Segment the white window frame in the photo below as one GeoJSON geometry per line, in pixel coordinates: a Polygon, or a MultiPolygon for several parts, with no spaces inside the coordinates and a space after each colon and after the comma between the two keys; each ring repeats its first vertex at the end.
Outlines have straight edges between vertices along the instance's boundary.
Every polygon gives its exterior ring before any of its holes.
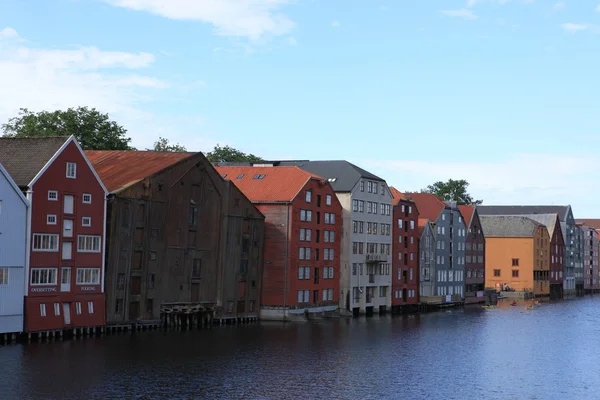
{"type": "Polygon", "coordinates": [[[100,268],[77,268],[76,273],[76,285],[100,285],[100,268]]]}
{"type": "Polygon", "coordinates": [[[90,314],[94,314],[94,306],[93,301],[88,301],[88,313],[90,314]]]}
{"type": "Polygon", "coordinates": [[[99,235],[78,235],[77,246],[77,251],[83,253],[100,253],[102,245],[102,237],[99,235]],[[92,245],[92,249],[87,249],[87,241],[90,240],[92,245]],[[97,248],[93,245],[97,244],[97,248]],[[83,242],[83,247],[82,245],[83,242]]]}
{"type": "Polygon", "coordinates": [[[83,216],[85,217],[82,217],[82,226],[85,227],[91,227],[92,223],[90,222],[92,221],[91,217],[87,216],[83,216]],[[87,224],[86,222],[87,220],[87,224]]]}
{"type": "Polygon", "coordinates": [[[60,303],[54,303],[54,312],[55,316],[59,316],[61,315],[60,310],[60,303]]]}
{"type": "Polygon", "coordinates": [[[46,315],[46,305],[44,304],[40,304],[40,316],[45,317],[46,315]]]}
{"type": "Polygon", "coordinates": [[[0,274],[0,285],[8,285],[9,283],[9,268],[7,267],[2,267],[1,269],[0,267],[0,271],[2,271],[2,274],[0,274]]]}
{"type": "Polygon", "coordinates": [[[34,233],[32,241],[32,252],[59,252],[59,234],[50,234],[34,233]],[[43,244],[44,237],[48,237],[48,244],[51,245],[54,239],[54,247],[42,248],[44,247],[36,247],[36,238],[40,238],[38,244],[43,244]]]}
{"type": "Polygon", "coordinates": [[[305,194],[305,199],[306,203],[311,203],[312,197],[312,192],[311,190],[307,190],[305,194]]]}
{"type": "MultiPolygon", "coordinates": [[[[58,279],[57,281],[58,272],[58,268],[31,268],[30,281],[30,286],[46,286],[57,285],[58,279]],[[47,282],[34,282],[34,277],[38,271],[39,271],[38,278],[42,278],[42,271],[47,271],[47,282]],[[53,282],[49,278],[53,271],[53,282]]],[[[40,280],[42,279],[37,279],[40,280]]]]}
{"type": "Polygon", "coordinates": [[[47,217],[47,225],[56,225],[57,223],[57,215],[52,214],[48,214],[47,217]]]}
{"type": "Polygon", "coordinates": [[[54,190],[49,190],[48,193],[48,198],[47,196],[48,201],[58,201],[58,191],[54,190]]]}
{"type": "Polygon", "coordinates": [[[328,206],[332,204],[332,196],[329,194],[327,194],[326,197],[326,205],[328,205],[328,206]]]}
{"type": "Polygon", "coordinates": [[[82,196],[82,202],[85,204],[91,204],[92,202],[92,195],[88,193],[84,193],[82,196]],[[86,200],[86,195],[88,199],[89,197],[89,200],[86,200]]]}
{"type": "Polygon", "coordinates": [[[76,309],[76,314],[81,315],[81,302],[77,302],[75,303],[76,309]]]}
{"type": "Polygon", "coordinates": [[[77,173],[77,164],[72,162],[67,162],[66,165],[66,178],[72,179],[76,179],[77,173]],[[72,171],[69,170],[72,169],[72,171]]]}

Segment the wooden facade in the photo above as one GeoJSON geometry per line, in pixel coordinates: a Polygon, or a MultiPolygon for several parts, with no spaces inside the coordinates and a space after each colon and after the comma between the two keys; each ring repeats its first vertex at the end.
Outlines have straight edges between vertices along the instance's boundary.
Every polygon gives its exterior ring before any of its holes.
{"type": "MultiPolygon", "coordinates": [[[[161,169],[121,189],[111,190],[110,184],[107,262],[107,323],[112,324],[143,322],[156,322],[175,309],[185,313],[201,311],[215,318],[257,317],[262,265],[264,217],[234,185],[223,180],[201,153],[189,153],[173,163],[163,159],[161,169]]],[[[127,169],[131,163],[139,163],[143,157],[152,157],[154,152],[90,152],[101,176],[114,172],[114,168],[127,169]],[[117,168],[110,158],[120,158],[123,162],[117,168]]],[[[145,171],[153,171],[150,165],[145,171]]]]}

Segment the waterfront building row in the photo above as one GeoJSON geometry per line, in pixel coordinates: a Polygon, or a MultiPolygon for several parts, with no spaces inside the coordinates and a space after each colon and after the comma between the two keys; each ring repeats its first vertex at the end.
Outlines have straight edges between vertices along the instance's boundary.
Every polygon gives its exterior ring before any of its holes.
{"type": "Polygon", "coordinates": [[[0,138],[0,332],[32,332],[135,323],[163,323],[172,313],[208,315],[220,319],[258,318],[280,320],[304,319],[316,315],[353,315],[415,310],[421,305],[438,306],[486,302],[494,292],[558,298],[598,290],[598,220],[575,221],[571,206],[492,206],[458,205],[427,193],[406,193],[389,186],[384,179],[347,161],[280,161],[257,163],[210,163],[203,154],[142,151],[83,151],[73,136],[29,139],[0,138]]]}

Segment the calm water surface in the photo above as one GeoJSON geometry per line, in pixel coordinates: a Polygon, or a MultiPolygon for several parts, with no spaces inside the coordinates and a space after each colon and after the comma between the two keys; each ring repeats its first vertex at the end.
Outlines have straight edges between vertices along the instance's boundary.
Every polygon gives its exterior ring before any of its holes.
{"type": "Polygon", "coordinates": [[[267,324],[218,328],[206,331],[186,332],[148,332],[86,340],[0,347],[0,366],[3,378],[0,384],[1,399],[361,399],[600,399],[600,297],[542,305],[532,311],[525,311],[523,306],[491,309],[471,308],[413,316],[328,320],[299,324],[267,324]]]}

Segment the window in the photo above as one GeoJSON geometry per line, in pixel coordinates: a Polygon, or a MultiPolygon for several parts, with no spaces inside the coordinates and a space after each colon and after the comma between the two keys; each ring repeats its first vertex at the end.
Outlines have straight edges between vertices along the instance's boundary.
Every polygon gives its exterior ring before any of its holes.
{"type": "Polygon", "coordinates": [[[501,270],[497,269],[494,269],[493,271],[494,277],[500,277],[501,275],[501,270]]]}
{"type": "Polygon", "coordinates": [[[47,316],[46,315],[46,305],[44,304],[40,304],[40,315],[43,317],[47,316]]]}
{"type": "Polygon", "coordinates": [[[59,234],[33,234],[33,251],[48,252],[58,252],[58,244],[59,234]]]}
{"type": "Polygon", "coordinates": [[[300,210],[300,219],[301,221],[310,222],[312,221],[312,211],[310,210],[300,210]]]}
{"type": "Polygon", "coordinates": [[[300,247],[299,250],[299,259],[302,260],[310,260],[311,258],[311,248],[306,247],[300,247]]]}
{"type": "Polygon", "coordinates": [[[100,268],[78,268],[77,271],[76,285],[95,284],[100,284],[100,268]]]}
{"type": "Polygon", "coordinates": [[[335,213],[325,213],[324,216],[324,223],[327,224],[335,224],[335,213]]]}
{"type": "Polygon", "coordinates": [[[5,268],[0,268],[0,285],[8,285],[9,281],[9,268],[3,267],[5,268]]]}
{"type": "Polygon", "coordinates": [[[193,260],[192,273],[192,278],[201,278],[201,259],[195,259],[193,260]]]}
{"type": "Polygon", "coordinates": [[[82,226],[86,227],[90,227],[91,225],[91,217],[82,217],[82,226]]]}
{"type": "Polygon", "coordinates": [[[82,198],[82,202],[86,204],[91,204],[92,202],[92,195],[90,194],[83,194],[82,198]]]}
{"type": "Polygon", "coordinates": [[[519,259],[512,259],[512,266],[519,266],[519,259]]]}
{"type": "Polygon", "coordinates": [[[305,201],[308,203],[312,202],[311,201],[312,195],[312,191],[308,190],[307,190],[305,194],[305,201]]]}
{"type": "Polygon", "coordinates": [[[69,219],[64,219],[63,222],[63,236],[66,237],[73,237],[73,220],[69,219]]]}
{"type": "Polygon", "coordinates": [[[303,241],[309,242],[311,241],[312,231],[311,229],[300,228],[300,239],[298,240],[303,241]]]}
{"type": "Polygon", "coordinates": [[[383,286],[380,286],[379,289],[379,297],[386,297],[387,293],[387,287],[383,286]]]}
{"type": "Polygon", "coordinates": [[[58,201],[58,192],[54,190],[50,190],[49,192],[48,190],[48,200],[51,201],[58,201]]]}
{"type": "Polygon", "coordinates": [[[410,229],[413,230],[415,226],[415,222],[416,221],[412,220],[410,222],[410,229]]]}
{"type": "Polygon", "coordinates": [[[155,285],[155,274],[149,274],[147,278],[147,289],[154,289],[155,285]]]}
{"type": "Polygon", "coordinates": [[[81,308],[81,302],[77,302],[75,303],[76,309],[76,314],[80,315],[82,313],[81,308]]]}
{"type": "Polygon", "coordinates": [[[31,285],[56,285],[57,281],[57,268],[31,268],[31,285]]]}
{"type": "Polygon", "coordinates": [[[512,277],[519,277],[519,270],[512,270],[512,277]]]}
{"type": "Polygon", "coordinates": [[[310,279],[311,271],[310,273],[311,269],[310,267],[299,267],[298,270],[298,279],[301,280],[306,280],[310,279]]]}
{"type": "Polygon", "coordinates": [[[265,175],[263,174],[257,174],[252,178],[256,180],[260,180],[264,179],[265,175]]]}
{"type": "Polygon", "coordinates": [[[90,314],[94,314],[94,303],[91,301],[89,301],[88,304],[88,313],[90,314]]]}
{"type": "Polygon", "coordinates": [[[64,213],[67,214],[73,214],[74,212],[74,196],[72,195],[64,195],[64,205],[63,203],[64,209],[64,213]]]}
{"type": "Polygon", "coordinates": [[[66,165],[66,177],[68,178],[75,179],[76,177],[76,164],[71,162],[67,162],[66,165]]]}
{"type": "Polygon", "coordinates": [[[49,215],[46,215],[46,224],[51,225],[56,225],[56,215],[51,214],[47,214],[49,215]]]}
{"type": "Polygon", "coordinates": [[[298,303],[308,303],[309,301],[309,290],[302,290],[298,291],[298,303]]]}
{"type": "Polygon", "coordinates": [[[364,182],[362,179],[360,182],[360,191],[363,192],[364,192],[365,187],[364,182]]]}
{"type": "Polygon", "coordinates": [[[328,206],[332,204],[332,196],[328,194],[326,196],[326,205],[328,205],[328,206]]]}
{"type": "Polygon", "coordinates": [[[54,303],[54,312],[55,316],[60,316],[60,304],[58,303],[54,303]]]}
{"type": "Polygon", "coordinates": [[[189,213],[189,218],[188,225],[191,226],[195,226],[197,225],[198,215],[198,208],[194,206],[190,206],[189,213]]]}
{"type": "Polygon", "coordinates": [[[100,252],[101,242],[101,236],[79,235],[78,238],[78,252],[100,252]]]}

